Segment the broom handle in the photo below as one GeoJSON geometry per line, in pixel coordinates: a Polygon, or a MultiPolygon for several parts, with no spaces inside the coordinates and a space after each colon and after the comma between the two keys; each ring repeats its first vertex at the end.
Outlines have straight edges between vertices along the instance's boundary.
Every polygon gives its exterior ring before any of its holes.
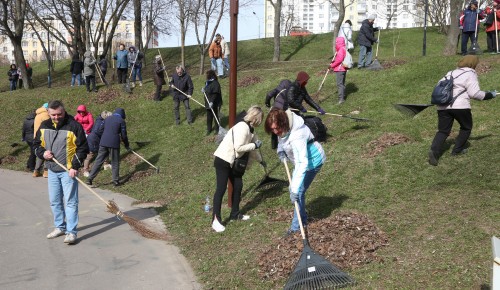
{"type": "Polygon", "coordinates": [[[496,13],[497,13],[497,9],[495,7],[493,10],[494,15],[495,31],[496,48],[496,52],[498,53],[499,52],[498,41],[498,27],[496,13]]]}
{"type": "MultiPolygon", "coordinates": [[[[299,205],[297,201],[295,201],[294,204],[298,219],[301,233],[303,239],[306,240],[305,232],[303,226],[301,218],[299,205]]],[[[286,169],[287,174],[290,186],[291,186],[292,182],[291,181],[291,177],[290,173],[286,160],[283,162],[286,169]]]]}
{"type": "MultiPolygon", "coordinates": [[[[165,67],[162,56],[159,48],[158,50],[158,54],[160,55],[161,63],[162,61],[162,66],[165,67]]],[[[168,73],[165,69],[165,73],[167,77],[168,83],[170,83],[170,79],[168,75],[168,73]]]]}
{"type": "Polygon", "coordinates": [[[157,167],[152,164],[147,160],[133,150],[130,151],[137,156],[150,165],[156,169],[158,169],[157,167]]]}
{"type": "MultiPolygon", "coordinates": [[[[330,67],[328,67],[324,77],[318,89],[318,93],[321,90],[324,83],[330,70],[330,67]]],[[[333,57],[331,62],[333,62],[336,56],[337,52],[336,51],[333,57]]]]}
{"type": "MultiPolygon", "coordinates": [[[[97,193],[90,187],[80,179],[79,178],[75,176],[76,180],[85,187],[92,193],[102,201],[109,207],[110,207],[110,204],[97,193]]],[[[56,159],[54,158],[52,158],[52,162],[53,161],[58,165],[64,169],[68,172],[70,171],[56,159]]]]}
{"type": "Polygon", "coordinates": [[[202,104],[195,99],[191,96],[191,97],[182,91],[177,88],[177,87],[172,84],[171,87],[178,91],[187,97],[189,98],[187,99],[191,99],[200,105],[200,106],[204,107],[206,106],[202,104]]]}
{"type": "MultiPolygon", "coordinates": [[[[329,115],[341,117],[345,117],[344,115],[332,113],[326,113],[324,114],[329,115]]],[[[304,113],[314,113],[319,114],[319,112],[315,111],[309,111],[309,110],[304,113]]],[[[295,111],[299,111],[298,109],[290,108],[290,110],[295,111]]]]}
{"type": "MultiPolygon", "coordinates": [[[[264,161],[263,157],[260,146],[258,149],[259,149],[259,153],[261,157],[261,160],[264,161]]],[[[268,176],[268,174],[267,167],[263,166],[262,167],[264,168],[266,176],[268,176]]]]}
{"type": "MultiPolygon", "coordinates": [[[[220,126],[218,127],[222,127],[212,107],[209,106],[213,114],[214,118],[217,122],[217,124],[220,126]]],[[[205,92],[203,92],[205,98],[208,104],[209,103],[211,102],[209,101],[207,96],[205,92]]]]}
{"type": "Polygon", "coordinates": [[[375,59],[377,59],[378,55],[379,42],[380,36],[380,30],[379,28],[378,33],[377,41],[376,54],[375,59]]]}

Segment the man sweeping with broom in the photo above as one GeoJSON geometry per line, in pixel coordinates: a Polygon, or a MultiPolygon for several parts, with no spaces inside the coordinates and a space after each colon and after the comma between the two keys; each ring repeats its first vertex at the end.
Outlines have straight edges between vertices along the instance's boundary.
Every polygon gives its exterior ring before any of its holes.
{"type": "Polygon", "coordinates": [[[54,223],[55,229],[46,236],[49,240],[65,234],[64,242],[70,244],[75,244],[77,236],[78,214],[78,183],[75,177],[77,176],[79,168],[83,166],[83,163],[89,150],[85,133],[81,125],[75,121],[73,117],[67,114],[61,101],[55,101],[49,102],[48,109],[50,120],[43,121],[36,135],[34,142],[35,153],[38,157],[47,160],[46,164],[48,171],[48,181],[49,199],[54,219],[54,223]],[[54,158],[63,164],[66,164],[68,171],[56,164],[53,160],[54,158]]]}

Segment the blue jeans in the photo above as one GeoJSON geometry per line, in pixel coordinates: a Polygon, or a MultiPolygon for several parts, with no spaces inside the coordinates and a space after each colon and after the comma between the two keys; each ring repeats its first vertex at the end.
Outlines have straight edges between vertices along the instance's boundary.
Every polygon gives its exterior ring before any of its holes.
{"type": "Polygon", "coordinates": [[[217,74],[219,77],[224,75],[223,66],[223,62],[222,58],[218,58],[217,60],[216,58],[216,62],[217,74]]]}
{"type": "Polygon", "coordinates": [[[211,63],[211,69],[215,71],[217,71],[217,63],[215,58],[212,58],[210,59],[211,63]]]}
{"type": "Polygon", "coordinates": [[[229,75],[230,66],[229,61],[229,57],[225,58],[223,58],[224,68],[226,73],[224,74],[229,75]]]}
{"type": "Polygon", "coordinates": [[[372,47],[369,47],[360,45],[360,50],[358,62],[358,68],[363,67],[369,66],[372,62],[372,47]]]}
{"type": "Polygon", "coordinates": [[[142,81],[142,77],[141,68],[135,67],[133,67],[132,70],[132,81],[135,82],[136,80],[136,75],[141,83],[142,81]]]}
{"type": "MultiPolygon", "coordinates": [[[[298,194],[299,198],[298,199],[300,213],[303,225],[307,225],[307,214],[305,208],[305,194],[315,177],[320,170],[322,166],[317,167],[317,168],[307,171],[301,186],[300,186],[298,194]]],[[[291,225],[290,229],[293,231],[299,231],[300,229],[298,220],[297,213],[294,206],[294,214],[291,225]]]]}
{"type": "Polygon", "coordinates": [[[70,178],[68,172],[54,172],[49,169],[48,172],[48,181],[49,199],[54,219],[54,227],[64,230],[66,234],[71,233],[77,235],[78,215],[78,183],[76,178],[70,178]]]}
{"type": "Polygon", "coordinates": [[[71,85],[72,86],[76,85],[75,84],[75,80],[78,76],[78,86],[80,86],[82,82],[81,75],[82,74],[72,74],[71,85]]]}
{"type": "Polygon", "coordinates": [[[16,90],[17,80],[11,80],[10,83],[10,89],[11,91],[16,90]]]}

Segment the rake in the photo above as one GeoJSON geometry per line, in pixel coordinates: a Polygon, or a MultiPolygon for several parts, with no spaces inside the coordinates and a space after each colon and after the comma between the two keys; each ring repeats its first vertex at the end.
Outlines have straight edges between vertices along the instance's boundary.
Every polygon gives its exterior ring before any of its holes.
{"type": "MultiPolygon", "coordinates": [[[[363,118],[353,117],[353,116],[342,114],[329,113],[325,113],[325,115],[327,115],[339,117],[351,119],[357,121],[362,121],[367,122],[372,120],[365,118],[363,118]]],[[[307,111],[304,113],[312,113],[319,114],[319,112],[313,111],[307,111]]],[[[297,109],[289,108],[294,111],[300,111],[297,109]]]]}
{"type": "MultiPolygon", "coordinates": [[[[285,290],[298,289],[335,289],[350,286],[355,284],[355,281],[347,274],[342,271],[327,260],[312,250],[306,237],[300,214],[299,204],[296,200],[294,204],[296,210],[304,246],[303,251],[299,259],[284,288],[285,290]]],[[[284,163],[290,183],[291,183],[290,173],[286,161],[284,163]]]]}
{"type": "Polygon", "coordinates": [[[130,152],[131,152],[141,159],[145,162],[149,164],[151,166],[156,169],[156,172],[158,175],[159,171],[159,167],[154,166],[154,165],[147,160],[139,154],[134,151],[135,150],[130,150],[130,152]]]}
{"type": "MultiPolygon", "coordinates": [[[[220,122],[212,107],[210,105],[210,110],[211,110],[214,117],[214,118],[219,126],[218,136],[217,136],[216,140],[218,144],[223,140],[227,133],[227,130],[221,126],[220,122]]],[[[205,92],[203,91],[204,96],[208,104],[210,102],[205,92]]],[[[219,108],[216,109],[219,110],[219,108]]]]}
{"type": "MultiPolygon", "coordinates": [[[[120,210],[117,204],[112,200],[107,201],[103,198],[89,186],[77,177],[75,177],[77,181],[89,190],[93,194],[103,202],[106,204],[107,211],[117,216],[117,218],[121,219],[128,223],[131,228],[137,232],[142,236],[149,239],[162,240],[167,240],[167,236],[164,232],[159,232],[149,226],[145,223],[128,216],[120,210]]],[[[51,158],[54,162],[68,172],[70,171],[67,168],[54,158],[51,158]]]]}
{"type": "MultiPolygon", "coordinates": [[[[317,97],[321,90],[327,77],[329,72],[330,72],[330,67],[328,67],[325,74],[323,79],[322,82],[321,82],[317,92],[315,93],[314,94],[315,97],[317,97]]],[[[333,57],[331,62],[333,62],[336,56],[337,52],[336,51],[333,57]]]]}
{"type": "Polygon", "coordinates": [[[382,70],[383,68],[378,60],[378,52],[379,44],[380,34],[380,30],[378,30],[377,44],[376,49],[375,60],[366,68],[369,70],[382,70]]]}
{"type": "MultiPolygon", "coordinates": [[[[158,49],[158,53],[160,57],[162,64],[163,67],[165,67],[165,66],[161,53],[160,49],[158,49]]],[[[170,79],[168,75],[168,73],[165,69],[165,74],[167,78],[168,83],[170,83],[170,79]]]]}
{"type": "Polygon", "coordinates": [[[394,108],[404,114],[410,117],[413,117],[422,111],[431,106],[434,106],[431,104],[393,104],[394,108]]]}
{"type": "MultiPolygon", "coordinates": [[[[257,186],[254,190],[256,192],[262,192],[270,190],[279,189],[283,188],[284,186],[288,186],[288,182],[286,181],[270,177],[266,167],[264,167],[265,173],[265,175],[261,182],[257,186]]],[[[260,147],[259,148],[259,152],[262,158],[262,155],[260,147]]]]}

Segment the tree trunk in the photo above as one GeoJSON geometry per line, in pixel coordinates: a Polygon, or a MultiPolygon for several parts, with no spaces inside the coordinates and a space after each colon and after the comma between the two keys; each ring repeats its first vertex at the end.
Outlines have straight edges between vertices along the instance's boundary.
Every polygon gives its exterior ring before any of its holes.
{"type": "Polygon", "coordinates": [[[271,0],[267,0],[273,5],[275,13],[274,18],[274,47],[273,62],[276,62],[280,60],[280,32],[281,18],[282,4],[282,0],[277,0],[273,3],[271,0]]]}
{"type": "Polygon", "coordinates": [[[444,55],[450,56],[451,55],[455,55],[457,52],[458,39],[460,32],[457,22],[461,11],[462,4],[461,0],[450,0],[450,25],[448,30],[447,37],[444,50],[444,55]]]}

